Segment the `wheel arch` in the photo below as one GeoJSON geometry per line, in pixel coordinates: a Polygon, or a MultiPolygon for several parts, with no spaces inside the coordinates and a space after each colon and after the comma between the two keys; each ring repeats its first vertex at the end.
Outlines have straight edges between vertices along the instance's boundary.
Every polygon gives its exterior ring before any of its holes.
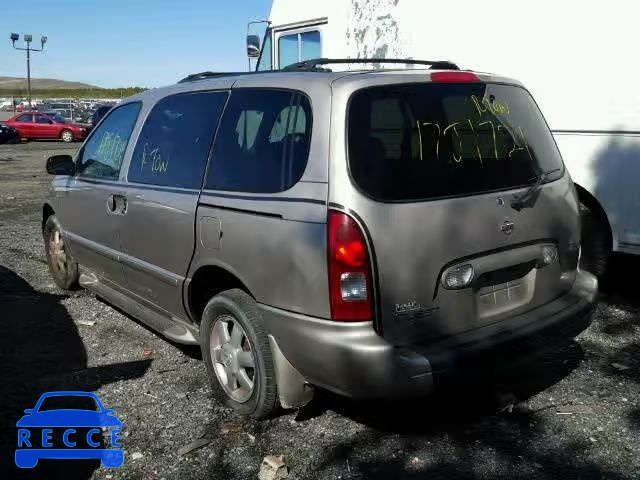
{"type": "Polygon", "coordinates": [[[55,215],[55,212],[53,208],[47,203],[46,202],[43,206],[42,213],[42,222],[41,226],[43,233],[47,221],[50,216],[55,215]]]}
{"type": "Polygon", "coordinates": [[[579,184],[575,184],[575,186],[580,202],[589,209],[590,213],[597,217],[600,222],[606,229],[606,236],[609,248],[611,251],[613,247],[613,231],[607,213],[598,200],[587,190],[579,184]]]}
{"type": "Polygon", "coordinates": [[[255,298],[244,282],[235,274],[223,267],[215,265],[201,265],[193,274],[188,285],[186,298],[188,311],[194,321],[199,324],[205,307],[209,300],[217,294],[223,291],[235,288],[242,290],[253,298],[255,298]]]}

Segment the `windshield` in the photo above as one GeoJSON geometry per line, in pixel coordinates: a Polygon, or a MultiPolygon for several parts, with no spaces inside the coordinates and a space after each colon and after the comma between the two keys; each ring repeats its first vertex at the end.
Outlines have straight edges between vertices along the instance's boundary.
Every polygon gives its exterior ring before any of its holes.
{"type": "Polygon", "coordinates": [[[38,410],[39,412],[52,410],[71,409],[75,409],[96,411],[100,410],[94,398],[89,396],[61,395],[56,395],[54,396],[46,397],[43,401],[38,410]]]}
{"type": "Polygon", "coordinates": [[[529,93],[523,88],[500,84],[462,83],[426,83],[381,86],[360,90],[353,95],[348,114],[348,144],[350,172],[356,185],[368,195],[381,201],[412,201],[466,195],[517,188],[530,183],[542,172],[559,169],[546,180],[555,180],[563,174],[562,161],[554,140],[543,117],[529,93]]]}
{"type": "Polygon", "coordinates": [[[59,123],[66,123],[66,121],[64,117],[59,113],[54,113],[56,114],[49,114],[49,116],[54,122],[59,123]]]}

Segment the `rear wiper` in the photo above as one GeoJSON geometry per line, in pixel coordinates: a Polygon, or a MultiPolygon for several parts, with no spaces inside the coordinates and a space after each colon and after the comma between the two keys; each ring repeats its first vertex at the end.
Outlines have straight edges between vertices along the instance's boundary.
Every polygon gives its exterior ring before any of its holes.
{"type": "Polygon", "coordinates": [[[523,194],[518,196],[513,199],[511,203],[511,207],[518,211],[525,207],[528,202],[532,200],[534,204],[535,202],[534,194],[541,188],[543,183],[547,180],[549,176],[561,170],[561,168],[556,168],[541,173],[535,177],[531,179],[533,182],[529,187],[523,194]]]}

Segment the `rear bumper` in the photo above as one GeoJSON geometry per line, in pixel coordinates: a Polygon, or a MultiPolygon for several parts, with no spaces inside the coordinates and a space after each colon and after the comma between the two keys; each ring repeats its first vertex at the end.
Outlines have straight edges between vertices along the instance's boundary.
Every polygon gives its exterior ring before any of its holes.
{"type": "Polygon", "coordinates": [[[571,291],[547,305],[508,320],[454,336],[433,344],[416,347],[396,347],[377,334],[369,322],[341,323],[318,319],[263,306],[263,315],[268,329],[286,358],[310,383],[347,396],[362,398],[388,398],[424,395],[432,391],[440,375],[467,368],[479,357],[512,354],[521,355],[566,342],[587,328],[590,323],[598,289],[597,280],[592,274],[579,271],[571,291]]]}

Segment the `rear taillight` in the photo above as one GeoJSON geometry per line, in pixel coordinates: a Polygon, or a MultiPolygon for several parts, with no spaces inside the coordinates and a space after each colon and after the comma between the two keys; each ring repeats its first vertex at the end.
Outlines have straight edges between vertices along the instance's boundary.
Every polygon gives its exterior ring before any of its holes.
{"type": "Polygon", "coordinates": [[[477,83],[481,82],[480,78],[475,74],[471,72],[459,71],[444,71],[442,72],[435,72],[430,75],[432,82],[443,83],[477,83]]]}
{"type": "Polygon", "coordinates": [[[370,258],[367,245],[362,230],[353,218],[342,212],[330,211],[328,221],[328,240],[329,282],[332,319],[340,321],[368,321],[373,319],[373,303],[372,280],[370,258]]]}

